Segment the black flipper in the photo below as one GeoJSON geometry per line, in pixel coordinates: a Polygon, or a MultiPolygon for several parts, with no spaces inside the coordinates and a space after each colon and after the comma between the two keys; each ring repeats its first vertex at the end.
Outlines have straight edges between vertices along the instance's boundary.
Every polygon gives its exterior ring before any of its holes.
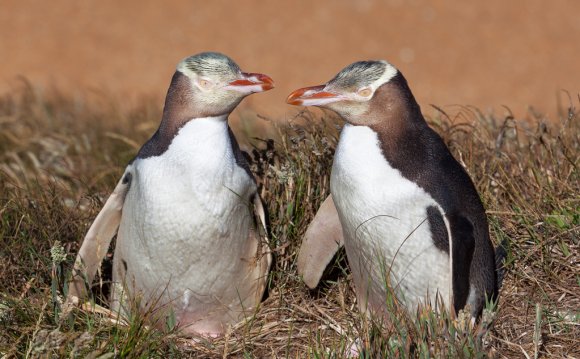
{"type": "Polygon", "coordinates": [[[429,206],[427,209],[427,216],[431,233],[433,243],[439,250],[449,254],[449,244],[448,231],[445,224],[443,217],[439,209],[435,206],[429,206]]]}
{"type": "Polygon", "coordinates": [[[475,247],[474,230],[472,223],[466,218],[457,214],[446,214],[450,228],[452,243],[452,262],[453,294],[454,308],[456,313],[465,307],[469,295],[470,287],[470,269],[475,247]]]}

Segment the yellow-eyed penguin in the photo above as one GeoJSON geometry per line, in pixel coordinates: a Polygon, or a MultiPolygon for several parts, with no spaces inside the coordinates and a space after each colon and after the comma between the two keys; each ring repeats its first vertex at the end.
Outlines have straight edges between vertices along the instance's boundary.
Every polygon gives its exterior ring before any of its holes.
{"type": "Polygon", "coordinates": [[[253,314],[264,293],[271,257],[265,238],[265,214],[255,181],[227,122],[228,116],[246,95],[273,89],[272,78],[262,74],[242,72],[236,63],[221,53],[205,52],[186,58],[179,63],[168,90],[160,126],[150,140],[143,145],[136,157],[127,167],[121,179],[87,233],[76,260],[73,277],[69,285],[69,299],[84,297],[86,282],[91,282],[113,236],[117,233],[113,264],[113,281],[120,290],[114,291],[111,299],[113,308],[125,311],[131,301],[140,303],[140,310],[153,312],[160,325],[166,325],[163,319],[172,318],[185,333],[219,336],[228,325],[253,314]]]}
{"type": "Polygon", "coordinates": [[[333,110],[346,121],[335,154],[331,177],[331,196],[324,202],[307,231],[298,259],[298,270],[310,288],[316,287],[326,265],[343,242],[353,275],[359,306],[363,312],[384,310],[386,288],[392,288],[398,299],[413,313],[419,303],[435,305],[439,297],[457,311],[469,305],[473,318],[480,314],[486,299],[496,296],[497,285],[494,249],[490,240],[484,207],[468,174],[453,157],[441,138],[427,125],[404,77],[395,67],[385,61],[361,61],[349,65],[324,85],[299,89],[289,95],[287,102],[294,105],[315,106],[333,110]]]}

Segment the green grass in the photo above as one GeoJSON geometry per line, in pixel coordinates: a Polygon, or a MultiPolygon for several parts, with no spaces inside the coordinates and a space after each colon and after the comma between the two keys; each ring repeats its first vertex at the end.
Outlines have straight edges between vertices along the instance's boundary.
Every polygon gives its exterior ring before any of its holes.
{"type": "MultiPolygon", "coordinates": [[[[580,176],[578,171],[580,148],[580,117],[573,107],[556,120],[537,117],[526,123],[507,116],[490,116],[468,107],[458,108],[452,115],[428,107],[422,110],[432,115],[429,120],[473,178],[488,211],[493,242],[507,241],[507,270],[497,311],[488,313],[493,326],[485,335],[461,316],[455,319],[426,310],[411,316],[398,308],[395,301],[389,301],[388,320],[381,323],[377,318],[367,319],[358,312],[348,267],[342,250],[317,290],[309,292],[296,273],[295,260],[303,233],[329,189],[329,174],[340,125],[330,114],[305,112],[287,124],[278,125],[244,114],[244,125],[234,129],[252,159],[252,167],[269,211],[271,224],[271,245],[276,257],[269,280],[269,295],[252,319],[233,328],[223,338],[192,343],[173,331],[161,332],[147,327],[146,315],[132,315],[127,326],[115,323],[98,313],[76,308],[69,317],[60,314],[66,280],[82,238],[130,159],[159,123],[161,108],[147,101],[127,111],[112,98],[89,102],[57,93],[44,95],[26,83],[17,92],[0,98],[0,357],[160,357],[278,357],[343,358],[355,339],[366,348],[360,357],[542,357],[580,357],[580,176]],[[247,133],[249,128],[268,128],[260,133],[247,133]]],[[[107,257],[94,290],[94,301],[105,306],[111,260],[107,257]]]]}

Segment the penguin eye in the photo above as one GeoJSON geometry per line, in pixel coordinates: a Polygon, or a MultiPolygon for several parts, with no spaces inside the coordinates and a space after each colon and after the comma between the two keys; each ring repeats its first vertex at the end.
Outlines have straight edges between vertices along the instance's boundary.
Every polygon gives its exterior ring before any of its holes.
{"type": "Polygon", "coordinates": [[[369,97],[372,93],[372,89],[367,87],[368,88],[363,88],[359,90],[357,92],[359,96],[364,97],[369,97]]]}
{"type": "Polygon", "coordinates": [[[200,88],[206,90],[212,87],[213,84],[208,80],[206,79],[200,79],[198,82],[200,88]]]}

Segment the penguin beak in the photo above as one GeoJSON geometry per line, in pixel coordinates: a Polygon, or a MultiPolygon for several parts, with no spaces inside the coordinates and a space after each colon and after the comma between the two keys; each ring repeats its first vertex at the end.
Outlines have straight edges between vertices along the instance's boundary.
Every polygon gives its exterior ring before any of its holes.
{"type": "Polygon", "coordinates": [[[318,85],[320,86],[307,87],[296,90],[291,93],[288,97],[286,101],[288,104],[300,106],[322,106],[330,103],[339,101],[344,99],[344,96],[330,91],[325,91],[326,85],[318,85]]]}
{"type": "Polygon", "coordinates": [[[246,94],[268,91],[274,88],[274,83],[272,79],[268,76],[263,74],[257,73],[242,73],[240,78],[233,81],[227,84],[226,89],[232,90],[246,94]]]}

